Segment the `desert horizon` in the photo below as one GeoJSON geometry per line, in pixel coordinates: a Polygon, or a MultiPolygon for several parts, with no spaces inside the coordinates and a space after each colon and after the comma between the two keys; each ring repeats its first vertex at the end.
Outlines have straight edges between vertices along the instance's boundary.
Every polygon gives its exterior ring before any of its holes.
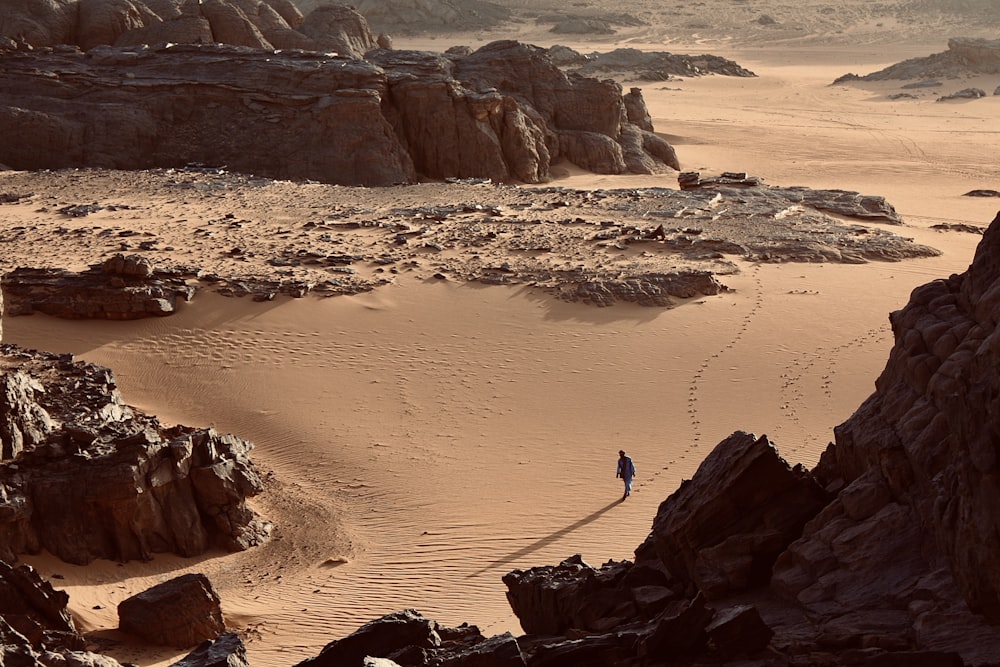
{"type": "MultiPolygon", "coordinates": [[[[273,541],[245,552],[188,558],[160,554],[150,562],[66,564],[47,554],[21,556],[45,577],[57,574],[78,626],[110,656],[147,667],[171,664],[187,652],[145,646],[116,630],[118,601],[182,572],[205,572],[219,591],[228,626],[242,634],[252,665],[294,665],[376,616],[411,607],[445,624],[474,623],[487,635],[521,631],[500,578],[511,570],[556,563],[577,553],[591,565],[632,558],[661,502],[692,476],[713,446],[737,430],[768,436],[788,464],[815,467],[838,426],[870,395],[894,342],[888,314],[903,307],[916,287],[966,270],[982,235],[933,227],[940,224],[984,229],[997,213],[997,199],[963,196],[971,190],[998,187],[1000,96],[939,104],[931,93],[912,99],[890,99],[899,82],[832,85],[841,74],[872,72],[909,58],[943,51],[950,36],[896,26],[890,43],[866,34],[754,44],[737,36],[670,37],[650,28],[608,36],[548,35],[529,23],[516,32],[394,36],[394,49],[443,50],[458,43],[475,47],[503,37],[548,47],[559,43],[585,53],[622,47],[724,56],[755,72],[755,79],[712,75],[653,82],[618,77],[622,88],[640,87],[657,133],[675,146],[683,172],[744,172],[774,186],[840,189],[885,197],[904,220],[901,226],[862,221],[941,251],[938,256],[857,264],[733,261],[739,272],[719,277],[728,291],[661,308],[622,303],[605,308],[562,301],[533,285],[498,286],[436,278],[431,260],[391,275],[387,284],[357,295],[267,301],[222,297],[205,288],[170,317],[120,322],[59,320],[43,315],[3,318],[3,342],[75,356],[111,368],[126,402],[168,424],[206,426],[250,440],[267,489],[250,506],[276,526],[273,541]],[[624,502],[614,472],[619,448],[632,455],[638,470],[633,495],[624,502]]],[[[308,184],[191,194],[183,201],[164,190],[141,193],[114,172],[83,170],[39,179],[35,193],[49,208],[83,201],[78,193],[93,192],[93,200],[136,204],[138,211],[100,212],[74,225],[137,225],[191,264],[211,258],[182,254],[191,229],[229,211],[294,228],[336,206],[343,187],[308,184]]],[[[677,173],[600,176],[565,162],[554,164],[550,182],[520,189],[559,187],[586,191],[677,187],[677,173]]],[[[103,257],[9,241],[3,267],[50,265],[79,270],[103,257]]],[[[43,221],[36,203],[0,207],[7,227],[43,221]]],[[[983,75],[939,88],[941,94],[974,85],[993,92],[1000,75],[983,75]]],[[[33,182],[29,172],[0,171],[0,190],[26,188],[33,182]]],[[[447,189],[434,189],[430,204],[449,204],[447,189]]],[[[395,188],[368,190],[370,198],[399,196],[395,188]]]]}

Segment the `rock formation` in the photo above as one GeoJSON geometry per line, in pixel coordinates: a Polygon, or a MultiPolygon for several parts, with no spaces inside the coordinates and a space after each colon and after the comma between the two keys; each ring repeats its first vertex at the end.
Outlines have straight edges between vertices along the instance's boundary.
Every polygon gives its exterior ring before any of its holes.
{"type": "Polygon", "coordinates": [[[35,269],[23,267],[5,274],[1,281],[8,305],[8,315],[29,315],[36,312],[67,319],[105,319],[124,320],[172,314],[179,300],[189,301],[196,291],[180,277],[157,275],[150,259],[139,255],[124,255],[119,253],[87,272],[76,273],[61,269],[35,269]]]}
{"type": "Polygon", "coordinates": [[[150,558],[156,552],[171,552],[192,557],[214,546],[240,551],[267,540],[271,525],[257,517],[244,501],[262,490],[263,484],[247,454],[253,445],[234,436],[180,426],[169,428],[123,404],[109,369],[73,361],[70,356],[26,351],[6,344],[0,348],[5,364],[1,438],[6,465],[0,466],[0,558],[13,562],[19,553],[36,553],[43,548],[67,562],[84,565],[98,558],[122,561],[150,558]]]}
{"type": "Polygon", "coordinates": [[[118,606],[119,628],[141,638],[150,644],[186,648],[217,639],[225,630],[220,598],[208,578],[201,574],[187,574],[166,581],[120,602],[118,606]]]}
{"type": "Polygon", "coordinates": [[[55,2],[44,0],[11,0],[0,5],[0,43],[35,48],[74,45],[85,51],[100,46],[133,46],[145,44],[189,43],[218,43],[262,49],[299,49],[337,53],[356,58],[377,45],[377,38],[359,13],[347,6],[330,4],[319,8],[305,17],[290,0],[62,0],[55,2]]]}
{"type": "Polygon", "coordinates": [[[24,564],[14,568],[0,559],[0,664],[29,667],[53,667],[57,665],[89,665],[93,667],[119,667],[119,663],[113,659],[84,650],[87,642],[77,629],[67,606],[69,596],[65,593],[54,589],[49,582],[44,581],[32,567],[24,564]]]}
{"type": "Polygon", "coordinates": [[[499,181],[545,182],[552,163],[565,158],[586,169],[603,173],[658,173],[679,167],[674,151],[662,138],[629,122],[619,84],[564,74],[549,61],[543,49],[507,41],[488,44],[469,55],[373,50],[364,61],[332,53],[264,50],[222,45],[169,45],[158,47],[97,47],[85,53],[67,47],[45,52],[0,52],[0,129],[8,139],[0,145],[0,162],[17,169],[84,167],[141,169],[202,163],[275,178],[308,179],[340,184],[379,185],[413,182],[418,174],[433,178],[487,178],[499,181]]]}
{"type": "Polygon", "coordinates": [[[941,78],[952,79],[984,74],[1000,74],[1000,40],[979,39],[955,37],[948,40],[948,49],[943,52],[924,57],[909,59],[875,72],[860,76],[856,74],[847,74],[837,79],[834,83],[848,83],[856,81],[874,81],[928,79],[941,78]]]}
{"type": "Polygon", "coordinates": [[[554,46],[550,48],[554,61],[569,70],[584,76],[604,77],[613,74],[627,74],[640,80],[653,81],[663,81],[678,77],[696,77],[714,74],[739,77],[756,77],[754,73],[731,60],[709,54],[693,55],[641,50],[632,48],[621,48],[608,52],[581,54],[564,46],[554,46]]]}

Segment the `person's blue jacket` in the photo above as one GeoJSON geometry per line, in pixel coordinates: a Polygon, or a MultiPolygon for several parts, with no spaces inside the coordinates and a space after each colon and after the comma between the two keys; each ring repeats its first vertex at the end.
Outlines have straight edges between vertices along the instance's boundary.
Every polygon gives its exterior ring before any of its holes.
{"type": "Polygon", "coordinates": [[[619,458],[616,477],[621,477],[625,479],[629,479],[635,476],[636,470],[631,458],[627,456],[623,458],[619,458]]]}

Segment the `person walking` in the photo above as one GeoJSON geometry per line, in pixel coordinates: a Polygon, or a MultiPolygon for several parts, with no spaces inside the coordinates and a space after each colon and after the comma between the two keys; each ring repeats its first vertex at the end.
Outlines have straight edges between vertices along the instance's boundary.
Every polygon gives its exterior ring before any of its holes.
{"type": "Polygon", "coordinates": [[[635,475],[636,471],[634,464],[631,458],[627,456],[624,450],[619,450],[619,456],[616,477],[624,479],[624,493],[622,501],[630,495],[632,486],[632,481],[635,475]]]}

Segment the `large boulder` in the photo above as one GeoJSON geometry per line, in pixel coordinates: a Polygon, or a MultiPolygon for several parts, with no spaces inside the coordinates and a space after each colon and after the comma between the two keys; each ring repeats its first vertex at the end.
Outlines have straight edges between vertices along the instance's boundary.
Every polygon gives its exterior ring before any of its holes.
{"type": "Polygon", "coordinates": [[[221,601],[208,578],[201,574],[187,574],[169,580],[123,600],[118,606],[119,628],[152,644],[186,648],[217,639],[226,629],[221,607],[221,601]]]}

